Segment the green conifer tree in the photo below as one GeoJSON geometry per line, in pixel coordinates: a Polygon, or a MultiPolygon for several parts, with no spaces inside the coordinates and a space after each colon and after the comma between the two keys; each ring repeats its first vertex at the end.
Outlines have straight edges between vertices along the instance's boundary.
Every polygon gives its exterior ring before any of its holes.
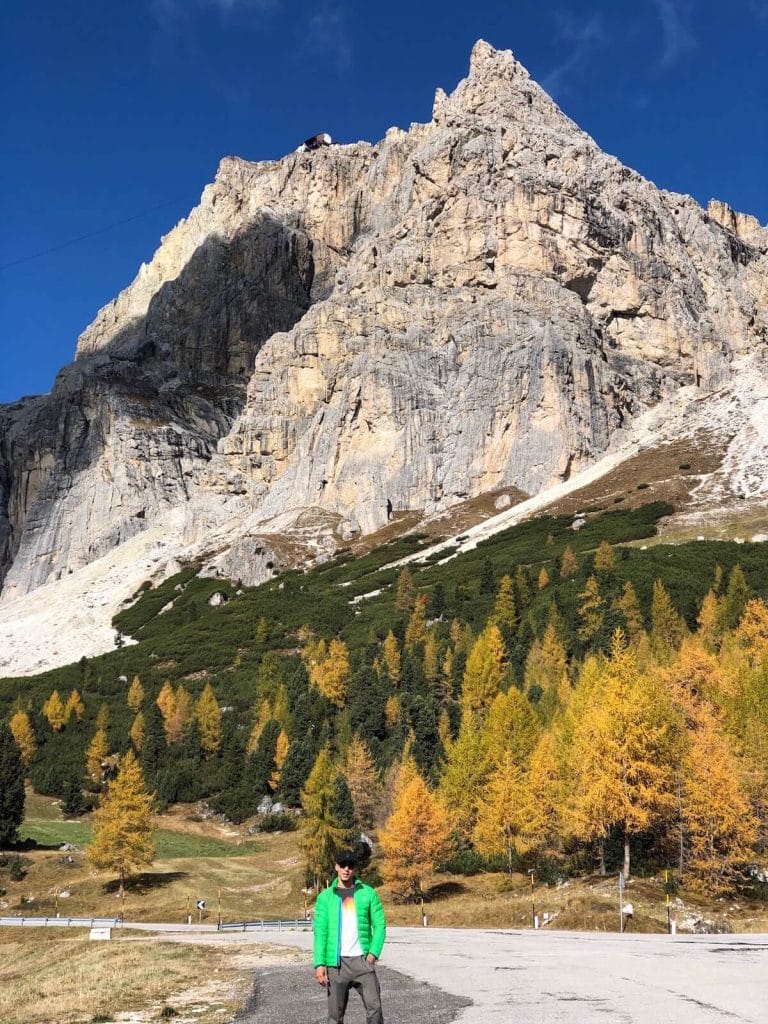
{"type": "Polygon", "coordinates": [[[24,818],[25,795],[23,762],[20,751],[10,730],[4,722],[0,722],[0,850],[9,847],[17,841],[19,828],[24,818]]]}

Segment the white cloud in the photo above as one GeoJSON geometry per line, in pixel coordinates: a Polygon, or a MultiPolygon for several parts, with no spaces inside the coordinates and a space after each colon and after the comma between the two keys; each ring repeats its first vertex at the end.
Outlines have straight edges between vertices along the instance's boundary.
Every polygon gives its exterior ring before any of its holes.
{"type": "Polygon", "coordinates": [[[352,49],[344,12],[340,7],[323,5],[309,20],[305,37],[299,52],[299,57],[321,58],[334,64],[338,72],[344,72],[352,66],[352,49]]]}
{"type": "Polygon", "coordinates": [[[653,0],[661,22],[662,30],[662,50],[660,61],[661,67],[670,67],[677,63],[678,59],[696,46],[696,40],[687,23],[691,10],[691,4],[685,0],[653,0]]]}
{"type": "Polygon", "coordinates": [[[547,92],[552,93],[564,88],[569,78],[579,73],[586,64],[593,50],[606,42],[602,19],[595,14],[585,22],[581,17],[566,13],[560,13],[556,19],[556,32],[559,39],[567,44],[569,54],[564,60],[543,77],[542,86],[547,92]]]}

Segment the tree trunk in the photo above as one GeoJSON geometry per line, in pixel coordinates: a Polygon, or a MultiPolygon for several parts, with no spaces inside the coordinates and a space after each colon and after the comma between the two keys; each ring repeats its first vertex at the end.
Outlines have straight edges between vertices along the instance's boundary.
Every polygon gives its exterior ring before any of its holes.
{"type": "Polygon", "coordinates": [[[624,844],[624,861],[623,868],[625,881],[629,879],[630,875],[630,844],[629,833],[625,831],[624,844]]]}
{"type": "Polygon", "coordinates": [[[598,841],[599,873],[603,878],[606,874],[605,855],[605,841],[604,837],[600,837],[598,841]]]}

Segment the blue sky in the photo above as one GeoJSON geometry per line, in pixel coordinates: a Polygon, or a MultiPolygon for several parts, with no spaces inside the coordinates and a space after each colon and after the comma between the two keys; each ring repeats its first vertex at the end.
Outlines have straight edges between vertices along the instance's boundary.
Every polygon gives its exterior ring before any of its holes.
{"type": "Polygon", "coordinates": [[[160,239],[196,202],[223,155],[234,154],[253,160],[278,158],[311,133],[328,130],[338,141],[379,140],[389,126],[429,120],[435,87],[451,90],[466,73],[471,46],[478,37],[512,51],[567,112],[607,150],[665,188],[689,193],[704,205],[712,195],[768,223],[768,0],[551,0],[459,3],[454,0],[390,0],[383,4],[345,0],[6,0],[0,19],[0,96],[2,103],[0,186],[0,402],[50,389],[57,369],[72,358],[77,336],[99,308],[131,280],[141,262],[150,258],[160,239]]]}

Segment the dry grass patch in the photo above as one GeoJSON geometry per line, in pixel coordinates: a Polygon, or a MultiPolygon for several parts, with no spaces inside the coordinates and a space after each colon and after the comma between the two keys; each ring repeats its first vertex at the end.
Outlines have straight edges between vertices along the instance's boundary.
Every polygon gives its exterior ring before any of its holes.
{"type": "Polygon", "coordinates": [[[717,470],[720,466],[728,441],[700,431],[692,438],[686,438],[641,451],[630,457],[600,478],[566,495],[546,508],[547,515],[568,515],[586,511],[595,506],[609,510],[620,504],[622,509],[635,508],[653,501],[668,501],[679,511],[691,505],[691,493],[704,476],[717,470]]]}
{"type": "Polygon", "coordinates": [[[157,1020],[164,1005],[173,1007],[179,1014],[173,1018],[181,1024],[193,1020],[206,1024],[229,1020],[238,1007],[244,1003],[252,983],[241,962],[233,960],[230,950],[217,950],[122,936],[109,942],[92,942],[84,938],[41,929],[23,931],[2,929],[0,933],[0,1019],[6,1024],[80,1024],[96,1018],[137,1021],[157,1020]]]}
{"type": "MultiPolygon", "coordinates": [[[[431,880],[424,906],[429,925],[434,927],[501,928],[527,929],[532,927],[532,913],[530,879],[526,876],[489,873],[473,876],[435,875],[431,880]]],[[[619,930],[619,897],[616,877],[591,876],[550,887],[536,883],[533,896],[541,927],[553,929],[614,932],[619,930]]],[[[760,932],[768,929],[768,903],[754,900],[721,901],[682,891],[678,917],[679,926],[698,917],[721,924],[725,930],[736,932],[760,932]]],[[[667,931],[667,910],[663,882],[660,877],[632,878],[624,895],[634,906],[633,931],[660,934],[667,931]]],[[[389,923],[417,928],[421,923],[421,906],[396,904],[387,890],[381,892],[389,923]]]]}
{"type": "MultiPolygon", "coordinates": [[[[231,825],[185,820],[184,810],[162,817],[164,846],[178,847],[178,855],[158,860],[151,869],[129,880],[124,909],[127,920],[185,923],[189,904],[193,912],[198,899],[205,899],[207,905],[202,920],[208,924],[217,920],[219,892],[224,921],[281,917],[291,919],[303,916],[303,862],[297,851],[298,833],[266,834],[253,839],[231,825]],[[213,839],[227,846],[227,856],[209,855],[213,839]]],[[[56,893],[67,893],[58,897],[58,910],[61,916],[116,916],[120,909],[114,877],[107,872],[92,873],[81,850],[34,849],[21,853],[27,876],[17,883],[10,880],[7,871],[0,870],[0,884],[8,890],[0,902],[0,912],[52,915],[56,912],[56,893]]],[[[60,831],[69,827],[64,823],[58,824],[46,797],[35,804],[36,828],[57,827],[60,831]]]]}

